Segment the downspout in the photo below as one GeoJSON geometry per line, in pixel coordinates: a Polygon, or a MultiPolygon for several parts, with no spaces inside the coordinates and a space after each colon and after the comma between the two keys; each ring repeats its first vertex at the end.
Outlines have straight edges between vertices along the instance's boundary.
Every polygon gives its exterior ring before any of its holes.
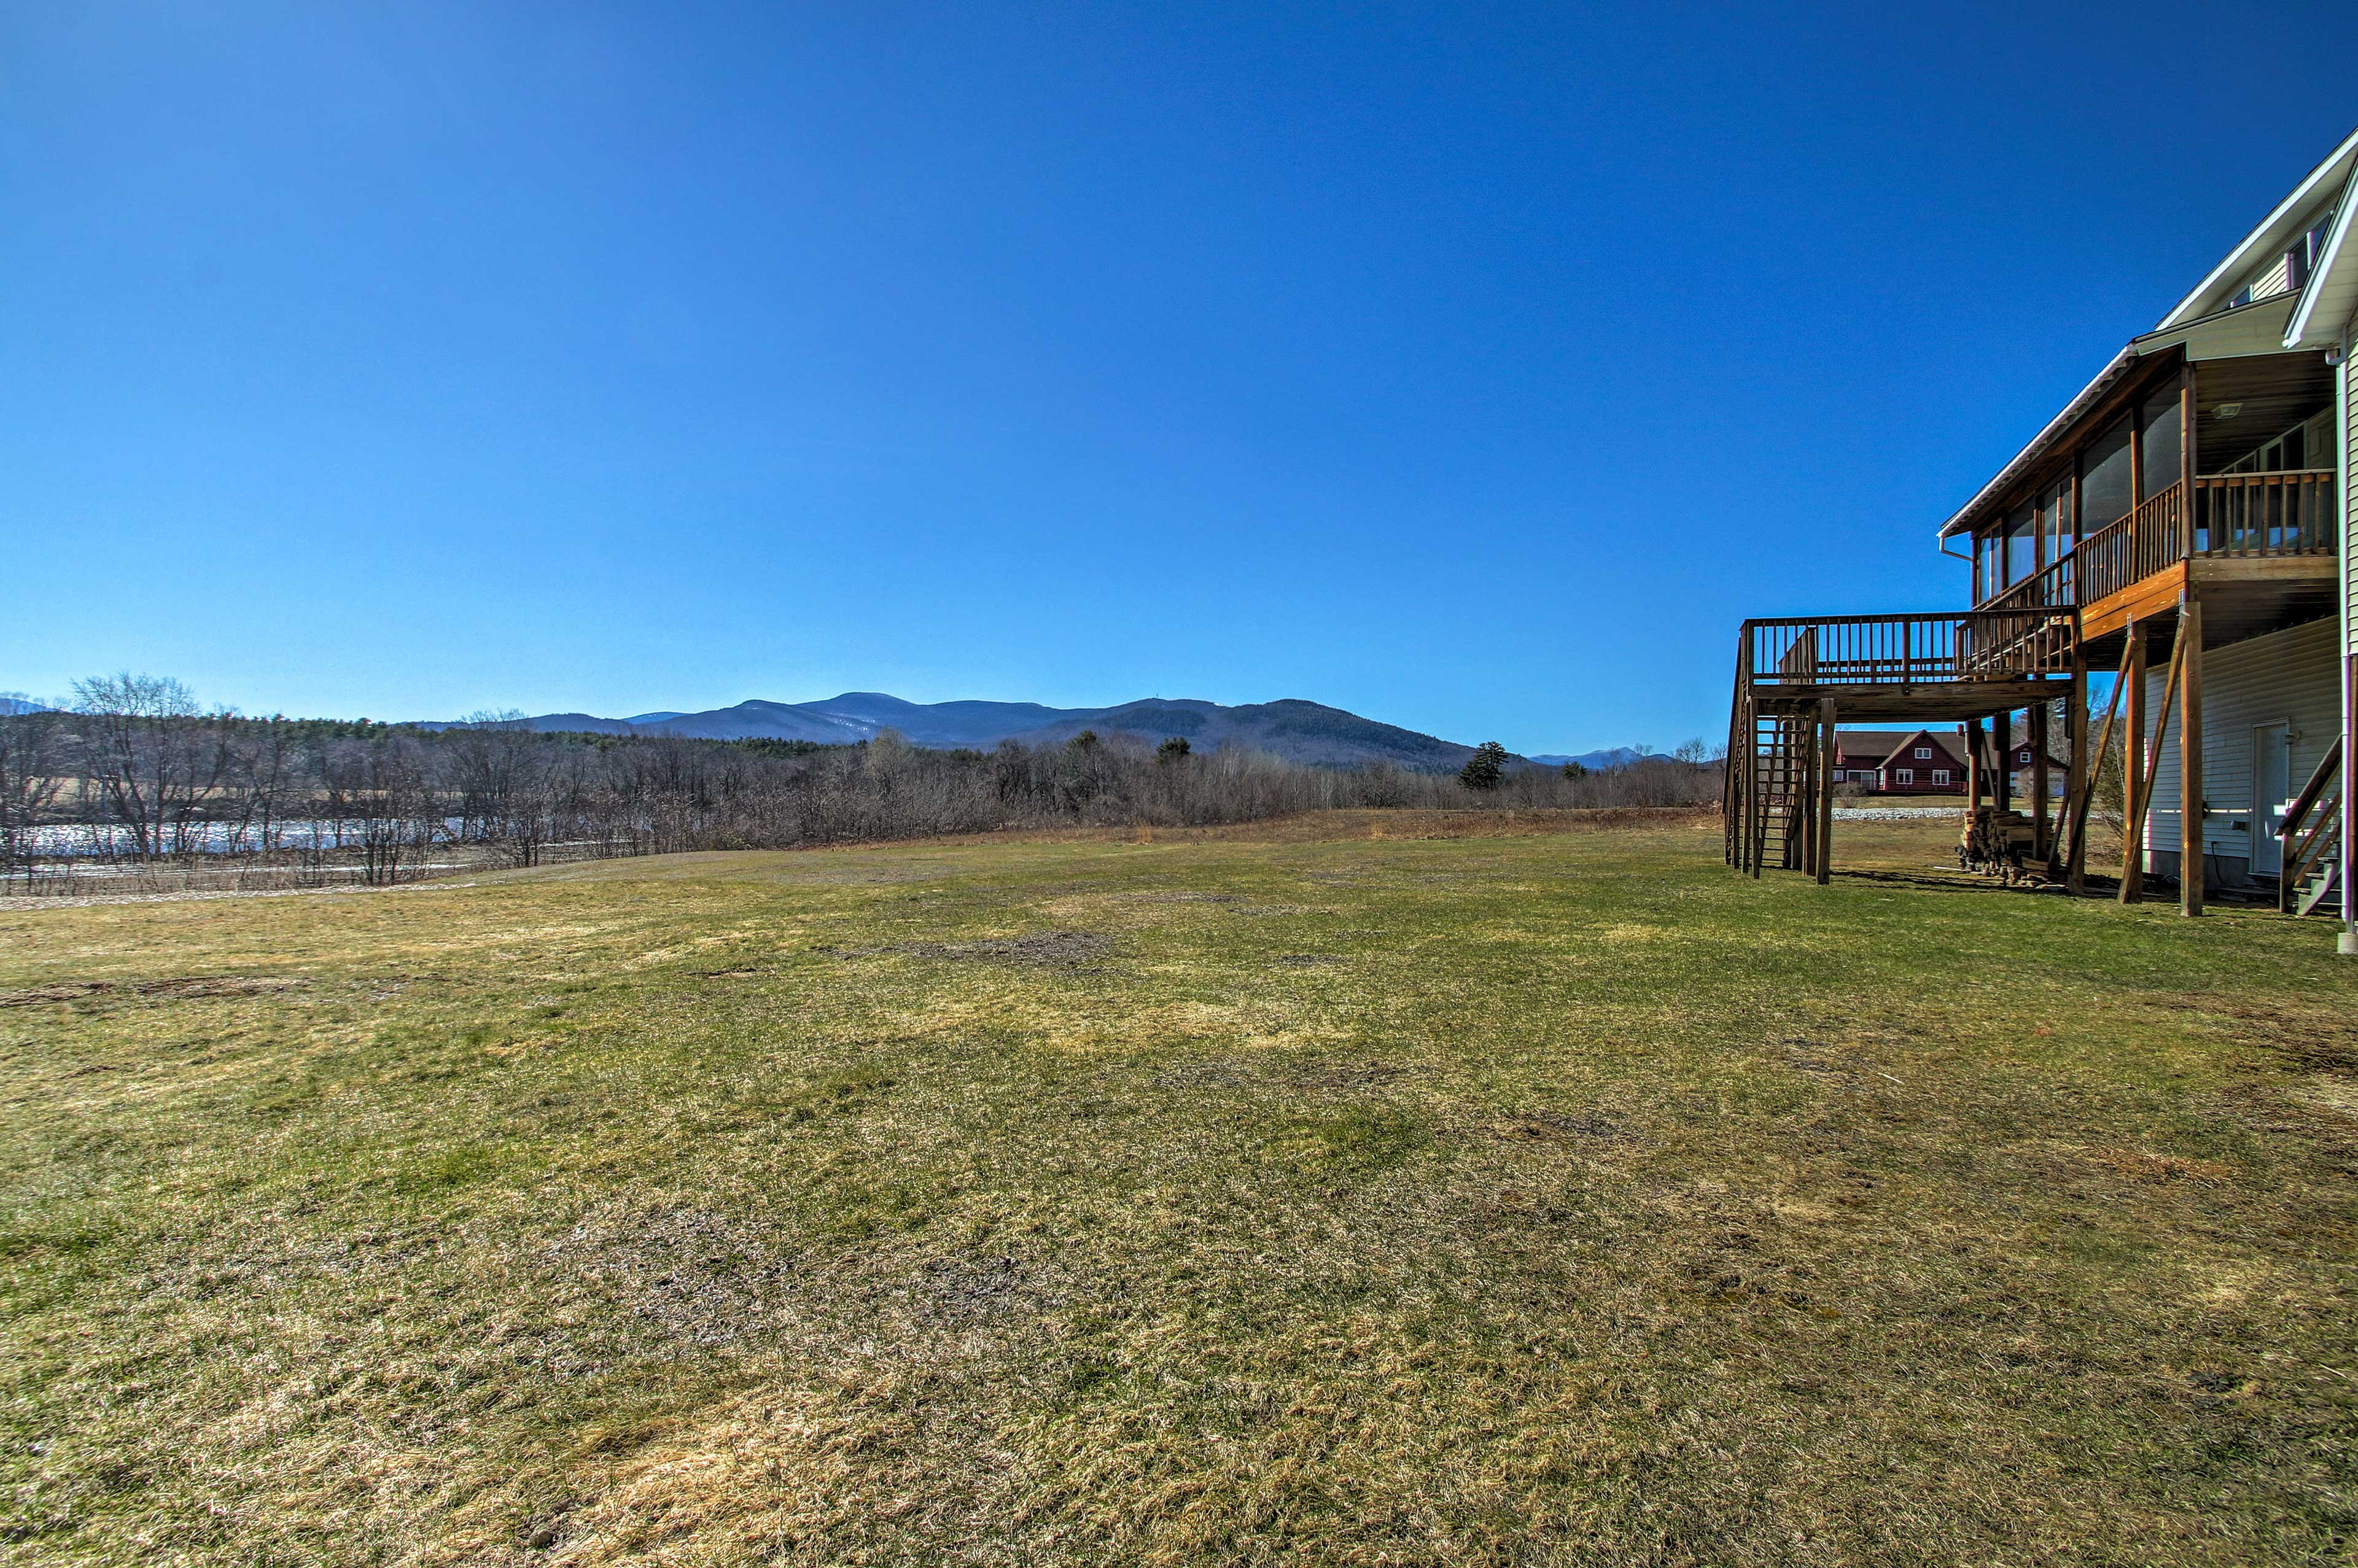
{"type": "Polygon", "coordinates": [[[2342,527],[2339,540],[2342,673],[2342,889],[2344,925],[2336,946],[2342,956],[2358,956],[2358,886],[2353,886],[2353,874],[2358,866],[2358,625],[2353,625],[2353,590],[2358,589],[2358,562],[2353,562],[2353,531],[2358,523],[2352,502],[2351,481],[2353,457],[2350,450],[2353,417],[2349,345],[2358,339],[2358,323],[2345,329],[2344,347],[2334,352],[2337,400],[2342,427],[2338,434],[2337,474],[2342,527]]]}

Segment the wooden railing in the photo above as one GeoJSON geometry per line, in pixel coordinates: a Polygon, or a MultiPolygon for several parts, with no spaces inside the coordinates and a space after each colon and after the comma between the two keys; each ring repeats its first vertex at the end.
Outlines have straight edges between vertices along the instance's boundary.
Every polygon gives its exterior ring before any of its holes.
{"type": "Polygon", "coordinates": [[[1758,687],[1829,686],[1909,686],[2069,673],[2076,618],[2071,611],[2039,608],[1931,614],[1757,620],[1746,622],[1738,670],[1758,687]]]}
{"type": "Polygon", "coordinates": [[[2124,516],[2082,538],[2076,549],[1983,602],[1986,611],[2085,608],[2192,557],[2212,558],[2333,555],[2333,470],[2308,470],[2268,473],[2196,476],[2193,513],[2189,516],[2183,481],[2158,492],[2124,516]]]}
{"type": "Polygon", "coordinates": [[[2185,547],[2184,487],[2181,481],[2146,499],[2127,514],[2082,539],[2071,557],[2076,557],[2076,583],[2083,608],[2169,567],[2183,557],[2185,547]]]}
{"type": "Polygon", "coordinates": [[[2265,473],[2198,476],[2194,553],[2214,557],[2331,556],[2334,552],[2333,470],[2310,470],[2265,473]]]}

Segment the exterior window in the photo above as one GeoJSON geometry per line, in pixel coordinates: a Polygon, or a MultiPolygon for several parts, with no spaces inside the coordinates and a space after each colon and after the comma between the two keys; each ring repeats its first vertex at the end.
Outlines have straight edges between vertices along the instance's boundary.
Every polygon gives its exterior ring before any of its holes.
{"type": "Polygon", "coordinates": [[[2252,303],[2254,292],[2253,286],[2247,285],[2228,301],[2228,308],[2239,308],[2252,303]]]}
{"type": "Polygon", "coordinates": [[[1897,782],[1901,784],[1912,784],[1915,781],[1913,769],[1903,768],[1897,770],[1896,776],[1897,782]]]}
{"type": "Polygon", "coordinates": [[[1950,770],[1934,770],[1932,775],[1932,781],[1935,785],[1948,785],[1952,781],[1952,775],[1950,770]]]}
{"type": "Polygon", "coordinates": [[[1918,760],[1929,760],[1932,754],[1930,747],[1919,747],[1914,749],[1913,756],[1918,760]]]}

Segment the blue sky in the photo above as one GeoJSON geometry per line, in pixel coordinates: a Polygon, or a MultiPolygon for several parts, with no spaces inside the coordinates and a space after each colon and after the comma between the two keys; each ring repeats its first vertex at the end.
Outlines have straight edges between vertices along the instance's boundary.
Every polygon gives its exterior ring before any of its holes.
{"type": "Polygon", "coordinates": [[[424,718],[492,707],[623,713],[868,690],[1089,705],[1144,697],[1310,697],[1458,740],[1552,752],[1722,732],[1735,627],[1743,615],[1935,608],[1962,600],[1965,568],[1936,553],[1933,529],[2132,333],[2148,327],[2358,118],[2353,7],[1898,8],[899,6],[17,6],[0,24],[0,524],[12,584],[0,616],[0,686],[47,693],[114,667],[174,674],[244,711],[424,718]]]}

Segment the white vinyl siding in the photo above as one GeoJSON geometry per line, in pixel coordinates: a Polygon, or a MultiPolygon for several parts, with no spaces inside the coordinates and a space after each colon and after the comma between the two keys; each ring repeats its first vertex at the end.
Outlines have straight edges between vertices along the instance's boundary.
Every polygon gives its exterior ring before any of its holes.
{"type": "MultiPolygon", "coordinates": [[[[2208,651],[2202,655],[2204,795],[2209,810],[2203,835],[2206,853],[2246,860],[2251,854],[2253,726],[2288,719],[2291,731],[2290,789],[2298,791],[2332,742],[2340,723],[2335,629],[2328,618],[2208,651]]],[[[2147,849],[2176,853],[2180,847],[2179,721],[2173,714],[2156,772],[2147,839],[2147,849]]],[[[2167,669],[2156,667],[2147,674],[2147,722],[2158,714],[2167,669]]]]}

